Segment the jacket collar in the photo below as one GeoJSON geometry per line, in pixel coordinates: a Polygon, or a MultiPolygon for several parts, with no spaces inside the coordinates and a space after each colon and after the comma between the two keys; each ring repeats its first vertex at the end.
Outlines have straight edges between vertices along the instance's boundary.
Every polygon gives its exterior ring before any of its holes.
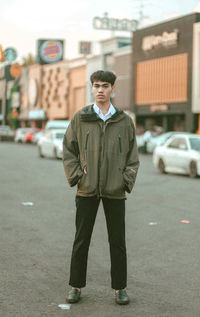
{"type": "MultiPolygon", "coordinates": [[[[81,119],[81,121],[94,121],[101,120],[97,114],[94,110],[93,108],[93,104],[88,106],[87,106],[83,108],[80,115],[81,119]]],[[[116,111],[114,115],[109,119],[107,120],[111,120],[119,118],[121,114],[124,114],[124,112],[116,107],[114,107],[116,111]]]]}

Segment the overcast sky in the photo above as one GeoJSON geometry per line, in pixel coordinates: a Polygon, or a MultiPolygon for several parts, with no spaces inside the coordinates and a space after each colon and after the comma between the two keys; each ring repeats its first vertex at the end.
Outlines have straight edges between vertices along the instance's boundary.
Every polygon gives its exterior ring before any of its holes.
{"type": "MultiPolygon", "coordinates": [[[[19,57],[27,55],[30,52],[35,55],[36,53],[36,42],[38,38],[58,38],[65,40],[65,58],[72,58],[78,56],[78,42],[81,40],[87,40],[97,42],[101,39],[107,38],[111,36],[111,31],[106,31],[94,30],[92,26],[92,21],[94,16],[103,16],[104,12],[108,12],[109,17],[118,18],[138,19],[140,6],[143,2],[143,14],[147,17],[143,21],[143,25],[147,25],[177,16],[189,14],[193,12],[197,6],[200,10],[200,1],[194,0],[126,0],[119,1],[113,0],[53,0],[36,0],[32,1],[22,0],[0,0],[0,43],[5,50],[8,47],[13,47],[17,49],[19,57]]],[[[123,35],[120,32],[115,35],[123,35]]],[[[126,36],[130,33],[122,33],[126,36]]]]}

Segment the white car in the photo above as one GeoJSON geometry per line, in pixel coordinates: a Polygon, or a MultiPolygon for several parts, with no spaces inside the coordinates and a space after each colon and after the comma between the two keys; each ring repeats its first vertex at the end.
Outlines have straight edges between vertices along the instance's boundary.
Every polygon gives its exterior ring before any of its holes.
{"type": "Polygon", "coordinates": [[[161,173],[167,173],[165,172],[174,173],[185,174],[190,175],[190,177],[194,178],[200,174],[200,135],[192,134],[188,133],[182,134],[177,134],[172,136],[168,139],[164,145],[156,147],[153,153],[153,162],[154,166],[158,168],[161,173]]]}
{"type": "Polygon", "coordinates": [[[30,130],[30,128],[18,128],[16,131],[15,138],[15,142],[18,143],[23,143],[24,141],[25,135],[28,130],[30,130]]]}
{"type": "Polygon", "coordinates": [[[33,143],[36,144],[39,142],[40,138],[44,135],[44,131],[40,131],[40,132],[35,133],[33,137],[33,143]]]}
{"type": "Polygon", "coordinates": [[[63,139],[66,129],[58,129],[54,130],[50,130],[45,132],[43,136],[39,139],[38,144],[37,143],[39,155],[41,158],[46,157],[58,158],[62,158],[63,148],[63,139]]]}
{"type": "Polygon", "coordinates": [[[66,129],[68,126],[70,122],[69,120],[51,120],[47,121],[45,128],[45,132],[46,130],[57,129],[66,129]]]}
{"type": "Polygon", "coordinates": [[[151,137],[147,143],[147,152],[149,153],[153,153],[154,149],[159,145],[163,145],[172,135],[177,134],[184,133],[186,132],[169,131],[171,132],[167,132],[156,136],[151,137]]]}

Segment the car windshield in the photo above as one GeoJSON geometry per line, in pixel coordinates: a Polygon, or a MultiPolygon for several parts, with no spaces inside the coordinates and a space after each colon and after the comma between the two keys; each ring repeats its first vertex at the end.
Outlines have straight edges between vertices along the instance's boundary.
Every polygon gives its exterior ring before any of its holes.
{"type": "Polygon", "coordinates": [[[167,140],[168,138],[169,140],[169,137],[173,134],[171,133],[167,133],[160,135],[156,137],[155,136],[156,140],[158,140],[159,143],[159,140],[161,145],[165,143],[167,140]]]}
{"type": "Polygon", "coordinates": [[[200,151],[200,137],[198,138],[189,138],[190,144],[192,149],[198,151],[200,151]]]}
{"type": "Polygon", "coordinates": [[[56,139],[63,139],[64,135],[64,133],[56,133],[55,136],[56,139]]]}

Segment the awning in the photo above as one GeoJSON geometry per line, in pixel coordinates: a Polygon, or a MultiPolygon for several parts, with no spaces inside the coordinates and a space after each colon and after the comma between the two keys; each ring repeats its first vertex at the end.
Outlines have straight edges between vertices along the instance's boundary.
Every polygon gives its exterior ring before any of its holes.
{"type": "Polygon", "coordinates": [[[33,110],[29,111],[29,119],[32,120],[43,120],[47,119],[46,115],[43,109],[39,109],[41,110],[33,110]]]}

